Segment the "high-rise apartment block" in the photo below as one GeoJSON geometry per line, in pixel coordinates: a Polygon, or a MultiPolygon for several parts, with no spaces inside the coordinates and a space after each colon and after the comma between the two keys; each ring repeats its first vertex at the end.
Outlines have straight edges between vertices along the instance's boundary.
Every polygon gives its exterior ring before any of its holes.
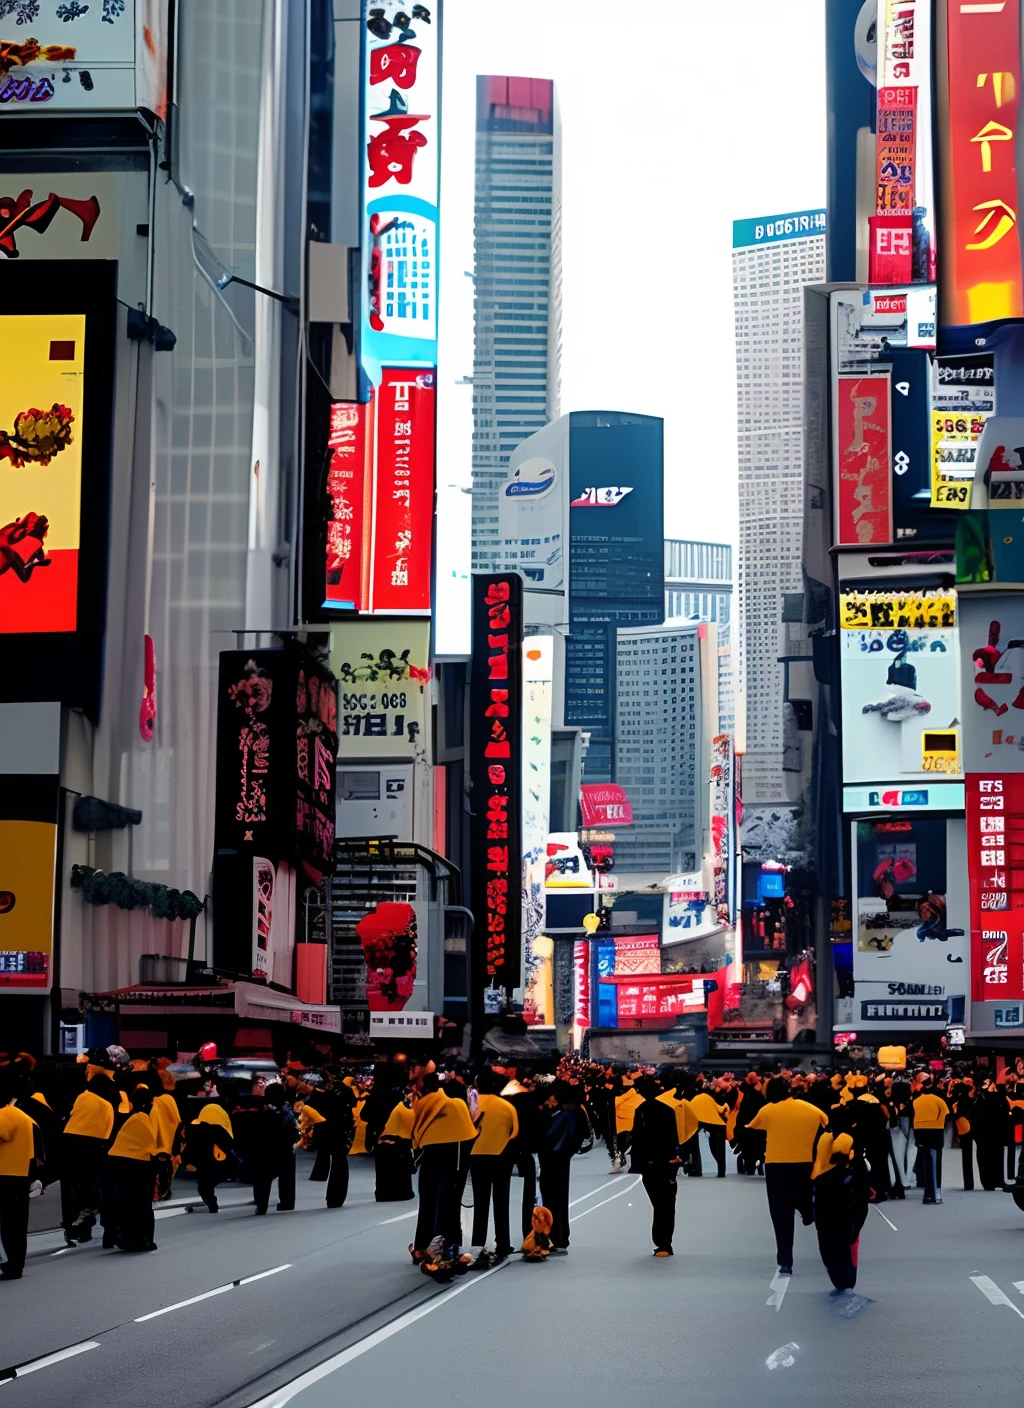
{"type": "Polygon", "coordinates": [[[681,621],[710,623],[717,625],[718,665],[719,731],[733,736],[735,732],[735,675],[733,607],[733,550],[730,544],[668,539],[665,543],[665,622],[673,625],[681,621]]]}
{"type": "Polygon", "coordinates": [[[739,543],[739,681],[746,719],[743,794],[745,805],[782,804],[795,800],[787,786],[784,743],[786,667],[782,658],[809,655],[810,649],[795,600],[802,591],[801,558],[803,511],[803,287],[825,279],[825,212],[808,211],[733,222],[733,273],[738,399],[739,543]]]}
{"type": "Polygon", "coordinates": [[[472,569],[493,570],[499,565],[498,494],[508,474],[509,456],[519,443],[558,416],[560,324],[560,134],[554,84],[551,80],[490,75],[477,77],[477,128],[475,210],[475,337],[473,383],[473,440],[472,569]]]}

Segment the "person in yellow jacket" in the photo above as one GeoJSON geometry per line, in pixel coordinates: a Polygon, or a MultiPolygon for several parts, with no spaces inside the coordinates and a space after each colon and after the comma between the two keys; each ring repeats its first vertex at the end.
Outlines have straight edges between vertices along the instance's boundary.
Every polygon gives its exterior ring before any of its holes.
{"type": "Polygon", "coordinates": [[[448,1098],[440,1088],[438,1077],[435,1071],[424,1078],[421,1094],[413,1109],[412,1148],[420,1153],[419,1174],[419,1211],[413,1243],[409,1249],[414,1262],[421,1263],[435,1238],[441,1238],[446,1248],[452,1249],[451,1259],[457,1260],[462,1237],[459,1189],[462,1185],[460,1163],[463,1144],[476,1139],[477,1133],[465,1101],[448,1098]]]}
{"type": "Polygon", "coordinates": [[[353,1112],[355,1130],[352,1142],[348,1152],[350,1157],[367,1154],[367,1124],[363,1116],[366,1100],[365,1092],[360,1091],[353,1112]]]}
{"type": "Polygon", "coordinates": [[[699,1121],[700,1128],[708,1134],[710,1151],[717,1165],[717,1178],[726,1177],[726,1158],[725,1153],[728,1105],[707,1089],[695,1095],[690,1102],[692,1111],[699,1121]]]}
{"type": "Polygon", "coordinates": [[[829,1120],[824,1112],[808,1102],[793,1098],[787,1080],[776,1076],[768,1082],[766,1104],[749,1123],[748,1128],[765,1132],[767,1136],[765,1173],[767,1198],[777,1246],[777,1262],[780,1275],[792,1275],[793,1265],[794,1215],[799,1211],[805,1226],[813,1222],[811,1176],[817,1139],[829,1120]]]}
{"type": "Polygon", "coordinates": [[[687,1087],[681,1075],[677,1071],[667,1070],[662,1073],[663,1092],[657,1097],[659,1101],[669,1105],[675,1113],[677,1138],[683,1170],[688,1173],[692,1155],[695,1149],[699,1161],[699,1148],[695,1142],[699,1137],[700,1124],[688,1097],[694,1091],[687,1087]]]}
{"type": "Polygon", "coordinates": [[[153,1202],[155,1187],[155,1164],[158,1148],[150,1115],[154,1097],[147,1085],[141,1082],[129,1094],[130,1112],[108,1151],[107,1158],[112,1177],[115,1245],[124,1252],[155,1251],[153,1202]]]}
{"type": "Polygon", "coordinates": [[[922,1083],[919,1093],[913,1099],[913,1117],[914,1139],[922,1156],[925,1192],[922,1202],[926,1205],[937,1205],[942,1203],[941,1189],[942,1177],[941,1160],[945,1125],[950,1113],[947,1103],[931,1089],[931,1082],[922,1083]]]}
{"type": "Polygon", "coordinates": [[[6,1259],[0,1266],[0,1280],[11,1281],[22,1278],[26,1256],[31,1170],[35,1154],[36,1125],[32,1119],[14,1104],[16,1091],[6,1079],[0,1094],[0,1238],[6,1259]]]}
{"type": "Polygon", "coordinates": [[[415,1195],[412,1183],[412,1135],[414,1120],[413,1108],[403,1100],[393,1108],[376,1140],[374,1148],[375,1172],[375,1197],[377,1201],[403,1201],[412,1199],[415,1195]]]}
{"type": "Polygon", "coordinates": [[[223,1107],[211,1100],[204,1105],[196,1119],[192,1121],[187,1137],[186,1160],[196,1171],[198,1192],[211,1213],[217,1213],[219,1209],[215,1185],[224,1177],[234,1153],[234,1138],[231,1118],[223,1107]]]}
{"type": "Polygon", "coordinates": [[[509,1147],[519,1134],[519,1121],[515,1107],[497,1093],[505,1084],[505,1078],[487,1070],[477,1078],[477,1137],[472,1146],[470,1162],[474,1207],[472,1245],[477,1254],[473,1269],[488,1269],[512,1253],[510,1226],[510,1188],[513,1163],[509,1147]],[[493,1203],[495,1252],[486,1251],[489,1215],[493,1203]]]}
{"type": "Polygon", "coordinates": [[[632,1077],[628,1075],[622,1078],[621,1089],[614,1097],[615,1137],[615,1153],[610,1172],[614,1174],[622,1173],[632,1140],[633,1122],[637,1108],[643,1103],[642,1098],[637,1091],[632,1077]]]}
{"type": "Polygon", "coordinates": [[[184,1135],[179,1109],[174,1095],[175,1079],[171,1072],[149,1073],[145,1082],[153,1095],[153,1103],[150,1115],[157,1147],[155,1178],[157,1200],[162,1201],[169,1199],[171,1195],[172,1181],[180,1165],[180,1158],[184,1135]]]}
{"type": "Polygon", "coordinates": [[[115,1112],[120,1104],[120,1094],[112,1078],[114,1063],[105,1050],[98,1049],[89,1053],[86,1063],[86,1085],[73,1104],[62,1135],[61,1164],[62,1169],[61,1190],[62,1224],[66,1242],[70,1246],[90,1241],[97,1218],[101,1217],[105,1229],[109,1219],[112,1227],[103,1240],[109,1248],[113,1247],[112,1211],[109,1207],[107,1180],[101,1176],[105,1174],[105,1157],[114,1132],[115,1112]]]}

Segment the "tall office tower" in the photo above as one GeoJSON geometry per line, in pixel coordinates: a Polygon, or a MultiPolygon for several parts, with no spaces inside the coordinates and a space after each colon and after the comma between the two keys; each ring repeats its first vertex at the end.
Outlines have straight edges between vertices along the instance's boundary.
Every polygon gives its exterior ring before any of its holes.
{"type": "Polygon", "coordinates": [[[733,606],[733,550],[728,544],[665,539],[665,623],[677,624],[682,621],[714,623],[718,628],[718,661],[719,731],[733,736],[735,731],[735,676],[733,606]]]}
{"type": "Polygon", "coordinates": [[[811,211],[733,222],[733,273],[737,376],[739,500],[739,697],[745,701],[745,755],[743,763],[744,805],[784,805],[795,800],[796,787],[788,788],[784,735],[786,716],[784,657],[811,653],[799,609],[803,512],[803,287],[825,279],[825,211],[811,211]]]}
{"type": "Polygon", "coordinates": [[[617,737],[615,747],[615,779],[624,789],[632,806],[633,824],[616,831],[615,856],[617,873],[661,876],[696,869],[700,853],[697,784],[701,767],[703,718],[699,626],[678,621],[640,628],[620,628],[617,632],[617,737]]]}
{"type": "Polygon", "coordinates": [[[472,569],[499,569],[498,493],[508,474],[509,456],[520,442],[558,416],[560,331],[560,132],[554,85],[552,80],[478,75],[475,210],[475,325],[473,417],[472,569]]]}

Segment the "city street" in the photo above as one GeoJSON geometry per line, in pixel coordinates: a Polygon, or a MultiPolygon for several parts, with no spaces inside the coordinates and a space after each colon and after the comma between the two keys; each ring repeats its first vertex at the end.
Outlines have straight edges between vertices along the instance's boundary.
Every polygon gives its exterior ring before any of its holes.
{"type": "Polygon", "coordinates": [[[254,1223],[244,1187],[226,1186],[219,1216],[166,1209],[157,1226],[158,1253],[137,1257],[93,1248],[31,1255],[23,1281],[1,1288],[0,1360],[19,1371],[4,1400],[21,1408],[60,1401],[105,1404],[319,1408],[343,1402],[437,1402],[507,1408],[523,1403],[609,1405],[637,1399],[659,1408],[683,1402],[807,1405],[898,1402],[904,1408],[963,1400],[982,1391],[993,1408],[1020,1404],[1019,1371],[1024,1340],[1024,1217],[1007,1194],[961,1191],[958,1155],[949,1153],[944,1206],[925,1209],[918,1194],[871,1209],[861,1242],[860,1302],[831,1301],[812,1229],[798,1229],[794,1277],[774,1278],[774,1248],[761,1179],[680,1179],[674,1260],[654,1261],[649,1252],[649,1206],[635,1175],[609,1176],[603,1151],[595,1150],[574,1168],[572,1253],[537,1267],[513,1260],[489,1273],[471,1273],[444,1290],[431,1286],[405,1257],[415,1204],[375,1204],[370,1162],[356,1159],[350,1200],[342,1211],[328,1212],[300,1166],[299,1209],[254,1223]]]}

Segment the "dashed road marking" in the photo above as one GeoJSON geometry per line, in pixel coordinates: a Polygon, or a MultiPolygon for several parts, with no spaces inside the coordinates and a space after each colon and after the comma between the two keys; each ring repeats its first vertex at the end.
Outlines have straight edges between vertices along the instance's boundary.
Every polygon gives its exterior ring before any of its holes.
{"type": "Polygon", "coordinates": [[[1020,1318],[1024,1319],[1024,1311],[1020,1310],[990,1277],[981,1275],[972,1275],[970,1279],[988,1300],[992,1304],[998,1306],[1007,1306],[1017,1314],[1020,1318]]]}
{"type": "Polygon", "coordinates": [[[892,1230],[897,1231],[898,1229],[894,1223],[885,1215],[877,1205],[873,1205],[875,1210],[878,1214],[887,1224],[892,1230]]]}
{"type": "Polygon", "coordinates": [[[768,1299],[766,1304],[775,1308],[777,1312],[781,1310],[782,1304],[791,1281],[792,1276],[784,1276],[776,1272],[770,1283],[772,1294],[768,1299]]]}
{"type": "Polygon", "coordinates": [[[134,1323],[143,1323],[180,1309],[196,1304],[288,1269],[292,1264],[284,1264],[265,1271],[218,1286],[208,1291],[135,1318],[134,1323]]]}
{"type": "Polygon", "coordinates": [[[24,1364],[0,1370],[0,1382],[11,1381],[100,1347],[99,1341],[91,1340],[82,1342],[24,1364]]]}

